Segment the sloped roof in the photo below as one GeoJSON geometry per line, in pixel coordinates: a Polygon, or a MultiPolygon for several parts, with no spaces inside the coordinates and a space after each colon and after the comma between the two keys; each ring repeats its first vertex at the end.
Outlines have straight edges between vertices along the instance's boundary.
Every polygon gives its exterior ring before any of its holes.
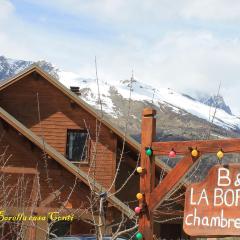
{"type": "Polygon", "coordinates": [[[112,125],[114,124],[108,120],[105,116],[100,116],[100,114],[92,107],[87,103],[80,98],[60,82],[44,71],[39,67],[37,65],[33,64],[28,68],[11,78],[3,81],[1,82],[0,80],[0,91],[13,84],[21,79],[26,76],[34,72],[36,72],[41,76],[47,80],[66,95],[80,106],[91,114],[105,125],[121,138],[126,140],[127,143],[131,146],[138,151],[140,151],[140,145],[137,141],[121,131],[118,127],[112,125]]]}
{"type": "MultiPolygon", "coordinates": [[[[90,177],[83,171],[77,167],[72,163],[68,160],[60,153],[54,148],[50,146],[50,145],[43,141],[43,139],[39,137],[21,123],[11,115],[2,108],[0,106],[0,117],[34,144],[44,151],[66,169],[82,181],[88,185],[89,185],[89,182],[95,189],[96,190],[101,192],[105,192],[108,191],[95,180],[90,177]]],[[[112,195],[108,197],[108,201],[114,206],[122,212],[131,219],[135,216],[135,215],[134,211],[130,209],[130,208],[117,198],[112,195]]]]}
{"type": "MultiPolygon", "coordinates": [[[[141,145],[137,141],[127,134],[125,133],[106,118],[104,115],[102,116],[92,107],[72,92],[66,87],[56,79],[44,71],[38,66],[35,64],[32,65],[13,77],[2,81],[0,81],[0,91],[10,86],[24,78],[26,76],[34,72],[38,73],[41,76],[48,81],[67,96],[73,101],[81,107],[87,111],[100,121],[117,135],[117,136],[126,141],[127,144],[133,148],[137,153],[141,151],[141,145]]],[[[55,149],[46,143],[44,143],[42,138],[39,137],[30,130],[2,108],[0,106],[0,117],[3,119],[40,148],[45,150],[51,157],[57,161],[70,172],[87,184],[94,183],[96,190],[101,191],[106,191],[106,189],[90,177],[84,172],[69,161],[60,153],[55,149]]],[[[134,218],[135,214],[131,209],[120,200],[114,196],[110,196],[109,201],[117,208],[130,218],[134,218]]],[[[156,165],[161,168],[168,172],[172,169],[162,161],[156,158],[156,165]]]]}
{"type": "MultiPolygon", "coordinates": [[[[141,151],[141,145],[134,139],[129,135],[125,133],[115,125],[115,124],[108,120],[106,116],[100,116],[100,114],[91,106],[83,100],[80,98],[69,89],[65,86],[59,81],[41,69],[38,65],[34,64],[27,68],[11,78],[1,81],[0,82],[0,91],[15,83],[20,80],[24,77],[34,72],[36,72],[41,76],[47,80],[66,95],[73,101],[81,107],[87,111],[95,117],[122,139],[125,140],[128,145],[132,147],[135,151],[140,153],[141,151]]],[[[166,164],[158,158],[156,158],[155,163],[156,161],[156,165],[167,172],[171,171],[171,167],[166,164]]]]}

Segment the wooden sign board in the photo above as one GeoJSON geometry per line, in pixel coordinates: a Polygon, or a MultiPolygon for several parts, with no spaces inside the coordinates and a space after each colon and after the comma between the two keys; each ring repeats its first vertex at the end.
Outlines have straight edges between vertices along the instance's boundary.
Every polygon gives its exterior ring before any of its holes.
{"type": "Polygon", "coordinates": [[[203,182],[192,184],[186,189],[183,228],[186,233],[191,236],[240,236],[240,164],[229,164],[231,165],[223,166],[217,165],[211,168],[207,177],[203,182]]]}

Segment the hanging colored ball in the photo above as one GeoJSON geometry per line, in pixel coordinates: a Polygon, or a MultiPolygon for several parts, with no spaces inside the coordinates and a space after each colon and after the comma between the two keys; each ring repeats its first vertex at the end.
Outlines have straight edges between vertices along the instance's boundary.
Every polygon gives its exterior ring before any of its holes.
{"type": "Polygon", "coordinates": [[[150,147],[146,149],[146,154],[147,156],[151,156],[152,154],[152,149],[150,147]]]}
{"type": "Polygon", "coordinates": [[[224,155],[223,151],[221,150],[217,152],[217,155],[218,159],[222,159],[224,155]]]}
{"type": "Polygon", "coordinates": [[[134,210],[136,214],[140,214],[141,210],[141,208],[139,207],[135,207],[135,209],[134,210]]]}
{"type": "Polygon", "coordinates": [[[198,152],[195,148],[194,150],[192,150],[191,154],[193,157],[197,157],[198,156],[198,152]]]}
{"type": "Polygon", "coordinates": [[[137,193],[136,197],[139,201],[140,200],[143,198],[143,194],[141,193],[137,193]]]}
{"type": "Polygon", "coordinates": [[[138,232],[136,235],[136,239],[139,240],[143,239],[143,237],[142,233],[138,232]]]}
{"type": "Polygon", "coordinates": [[[172,149],[169,153],[169,158],[173,158],[176,157],[176,152],[173,150],[172,149]]]}
{"type": "Polygon", "coordinates": [[[144,173],[143,172],[143,168],[141,167],[137,167],[136,171],[140,174],[144,173]]]}

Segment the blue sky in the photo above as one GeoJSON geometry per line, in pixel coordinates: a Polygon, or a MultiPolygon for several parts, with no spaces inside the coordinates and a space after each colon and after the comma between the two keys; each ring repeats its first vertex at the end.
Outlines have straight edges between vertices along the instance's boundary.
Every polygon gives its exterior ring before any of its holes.
{"type": "Polygon", "coordinates": [[[108,81],[119,80],[130,78],[132,68],[138,80],[160,87],[169,87],[182,92],[193,94],[197,92],[216,93],[218,84],[222,81],[221,92],[236,114],[240,114],[238,103],[238,93],[240,89],[240,33],[239,29],[240,19],[240,0],[141,0],[67,0],[0,0],[0,53],[8,57],[30,60],[46,59],[66,71],[73,71],[84,77],[94,77],[94,57],[97,56],[98,61],[100,78],[108,81]]]}
{"type": "Polygon", "coordinates": [[[100,24],[89,16],[87,15],[78,15],[80,16],[73,15],[55,8],[44,5],[39,4],[33,1],[16,0],[12,1],[16,9],[16,15],[20,18],[25,22],[34,24],[38,28],[48,28],[45,30],[55,32],[59,34],[67,34],[74,35],[81,38],[90,38],[107,39],[113,35],[114,29],[108,29],[108,27],[100,24]]]}

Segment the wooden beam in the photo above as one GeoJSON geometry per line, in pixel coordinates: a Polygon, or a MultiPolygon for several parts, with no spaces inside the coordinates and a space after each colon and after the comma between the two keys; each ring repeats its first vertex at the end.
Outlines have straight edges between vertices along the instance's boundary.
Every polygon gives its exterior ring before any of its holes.
{"type": "Polygon", "coordinates": [[[0,167],[0,172],[3,173],[18,174],[31,174],[36,175],[40,173],[34,168],[31,168],[17,167],[0,167]]]}
{"type": "Polygon", "coordinates": [[[180,155],[185,155],[190,152],[189,148],[197,148],[202,154],[207,153],[216,153],[221,149],[226,153],[234,153],[232,152],[239,153],[240,151],[240,139],[228,138],[230,139],[208,140],[203,140],[187,141],[159,142],[153,142],[152,144],[152,148],[155,155],[168,155],[168,154],[172,149],[173,148],[176,153],[180,155]]]}
{"type": "Polygon", "coordinates": [[[41,239],[45,239],[49,238],[47,236],[48,230],[49,232],[48,226],[49,228],[48,221],[37,221],[36,224],[36,238],[34,240],[41,239]]]}
{"type": "Polygon", "coordinates": [[[35,223],[32,221],[23,221],[23,227],[26,229],[24,235],[24,239],[32,240],[36,240],[36,223],[35,223]]]}
{"type": "Polygon", "coordinates": [[[54,192],[49,194],[49,196],[42,201],[41,202],[39,206],[41,207],[45,207],[46,206],[55,200],[57,196],[58,197],[59,196],[61,192],[58,190],[57,190],[54,192]]]}
{"type": "Polygon", "coordinates": [[[141,175],[140,180],[140,192],[144,195],[144,199],[146,202],[147,208],[144,214],[141,215],[139,219],[139,230],[143,235],[145,240],[153,240],[153,218],[152,213],[148,210],[148,206],[150,203],[150,194],[154,187],[155,183],[155,162],[153,158],[146,155],[145,150],[146,147],[151,146],[152,141],[155,139],[156,132],[156,121],[155,114],[156,116],[156,111],[152,109],[147,108],[143,110],[142,121],[142,125],[141,148],[141,167],[145,169],[145,173],[141,175]]]}
{"type": "Polygon", "coordinates": [[[159,185],[152,191],[151,196],[151,200],[149,206],[149,207],[151,211],[155,210],[161,205],[163,201],[171,195],[185,177],[190,170],[195,166],[198,161],[199,158],[192,158],[190,154],[189,155],[184,157],[183,159],[179,161],[175,167],[173,168],[171,172],[167,174],[167,175],[159,185]]]}

